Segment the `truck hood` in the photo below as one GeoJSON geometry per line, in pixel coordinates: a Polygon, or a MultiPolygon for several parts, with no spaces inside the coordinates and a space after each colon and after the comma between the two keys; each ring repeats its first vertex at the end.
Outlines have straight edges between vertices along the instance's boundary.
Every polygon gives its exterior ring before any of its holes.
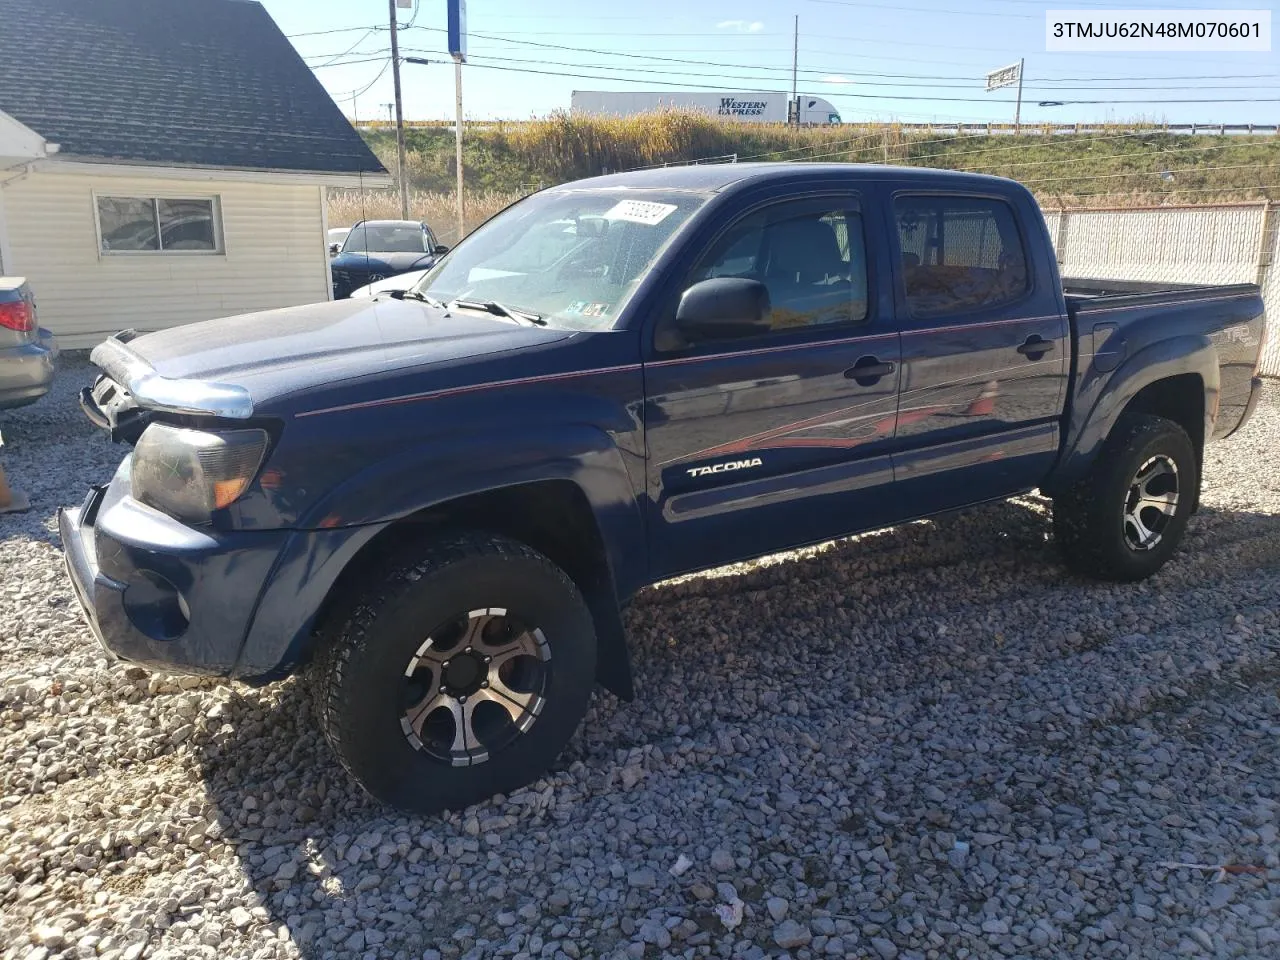
{"type": "Polygon", "coordinates": [[[158,409],[236,417],[251,417],[256,406],[283,395],[360,376],[545,345],[570,337],[572,331],[521,326],[499,318],[437,309],[419,301],[382,298],[326,302],[205,321],[141,335],[126,330],[96,347],[90,359],[115,381],[128,389],[139,405],[158,409]]]}

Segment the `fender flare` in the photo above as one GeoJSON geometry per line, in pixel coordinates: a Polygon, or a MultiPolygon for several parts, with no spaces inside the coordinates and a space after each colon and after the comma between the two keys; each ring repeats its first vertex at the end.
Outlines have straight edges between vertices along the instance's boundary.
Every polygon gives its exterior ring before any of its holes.
{"type": "Polygon", "coordinates": [[[563,425],[523,431],[517,436],[460,439],[456,434],[402,450],[358,473],[322,497],[302,519],[305,527],[291,538],[275,565],[260,598],[234,674],[262,682],[285,675],[306,656],[313,624],[324,600],[362,548],[397,521],[465,497],[548,480],[566,480],[578,487],[591,511],[607,566],[595,583],[578,583],[595,619],[600,653],[597,677],[611,692],[626,700],[635,695],[619,602],[642,586],[647,572],[647,547],[642,516],[624,454],[605,431],[592,425],[563,425]]]}
{"type": "Polygon", "coordinates": [[[1102,385],[1088,413],[1070,425],[1062,456],[1042,491],[1052,496],[1079,480],[1088,471],[1124,410],[1140,391],[1154,383],[1180,375],[1193,374],[1200,376],[1204,386],[1205,438],[1211,436],[1217,410],[1217,399],[1220,388],[1220,375],[1216,351],[1208,336],[1186,335],[1157,341],[1141,349],[1126,360],[1102,385]]]}

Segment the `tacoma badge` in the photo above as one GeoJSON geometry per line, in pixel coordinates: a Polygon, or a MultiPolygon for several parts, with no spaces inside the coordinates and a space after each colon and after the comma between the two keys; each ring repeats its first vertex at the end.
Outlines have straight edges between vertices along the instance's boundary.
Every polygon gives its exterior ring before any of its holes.
{"type": "Polygon", "coordinates": [[[690,468],[688,472],[691,477],[696,477],[761,466],[763,462],[759,457],[751,459],[725,462],[713,465],[690,468]]]}

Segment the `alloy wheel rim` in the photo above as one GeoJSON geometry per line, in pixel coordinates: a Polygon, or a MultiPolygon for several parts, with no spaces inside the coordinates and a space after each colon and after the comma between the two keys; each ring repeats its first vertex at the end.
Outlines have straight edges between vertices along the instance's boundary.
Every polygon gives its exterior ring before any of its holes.
{"type": "Polygon", "coordinates": [[[474,610],[445,622],[431,632],[410,659],[404,673],[400,727],[412,748],[450,766],[470,766],[483,763],[530,731],[545,706],[549,675],[550,646],[543,632],[497,607],[474,610]]]}
{"type": "Polygon", "coordinates": [[[1179,500],[1179,477],[1176,463],[1167,455],[1157,455],[1144,462],[1132,479],[1126,497],[1122,519],[1123,535],[1127,546],[1138,553],[1152,550],[1161,542],[1169,525],[1175,517],[1179,500]]]}

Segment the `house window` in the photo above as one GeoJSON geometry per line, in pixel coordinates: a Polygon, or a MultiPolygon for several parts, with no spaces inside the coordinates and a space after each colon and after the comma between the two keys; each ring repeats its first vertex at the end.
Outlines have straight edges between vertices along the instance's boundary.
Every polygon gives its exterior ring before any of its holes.
{"type": "Polygon", "coordinates": [[[212,198],[196,199],[117,197],[98,196],[96,201],[101,251],[105,254],[128,253],[216,253],[222,250],[217,201],[212,198]]]}

